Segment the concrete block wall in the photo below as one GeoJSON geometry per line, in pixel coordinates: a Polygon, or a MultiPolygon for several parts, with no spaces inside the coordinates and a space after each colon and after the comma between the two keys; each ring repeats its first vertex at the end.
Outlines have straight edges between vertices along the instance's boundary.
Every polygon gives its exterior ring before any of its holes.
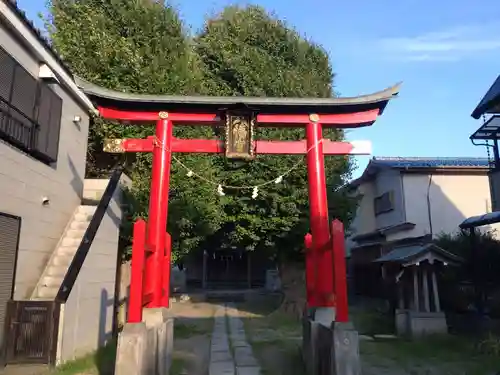
{"type": "MultiPolygon", "coordinates": [[[[130,186],[130,180],[124,174],[120,184],[115,191],[113,197],[68,300],[64,306],[61,315],[58,343],[57,363],[63,363],[86,354],[99,348],[112,338],[112,333],[114,313],[116,273],[117,269],[119,232],[122,219],[122,191],[124,186],[130,186]]],[[[95,194],[102,194],[109,180],[85,180],[85,197],[95,194]]]]}

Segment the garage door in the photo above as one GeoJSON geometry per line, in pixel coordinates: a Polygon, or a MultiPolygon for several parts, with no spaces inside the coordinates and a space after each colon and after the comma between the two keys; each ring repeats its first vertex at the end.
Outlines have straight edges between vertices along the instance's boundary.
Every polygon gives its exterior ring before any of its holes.
{"type": "Polygon", "coordinates": [[[4,328],[8,301],[12,298],[13,286],[19,238],[21,221],[21,218],[1,213],[0,214],[0,344],[3,349],[3,345],[5,338],[4,328]]]}

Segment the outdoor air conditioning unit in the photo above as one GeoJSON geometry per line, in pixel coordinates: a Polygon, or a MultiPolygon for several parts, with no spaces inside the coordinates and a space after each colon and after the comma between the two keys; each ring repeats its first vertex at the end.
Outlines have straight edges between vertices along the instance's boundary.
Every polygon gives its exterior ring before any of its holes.
{"type": "Polygon", "coordinates": [[[496,211],[500,211],[500,169],[496,169],[498,170],[492,170],[488,173],[489,179],[490,188],[491,202],[491,208],[493,212],[496,211]]]}

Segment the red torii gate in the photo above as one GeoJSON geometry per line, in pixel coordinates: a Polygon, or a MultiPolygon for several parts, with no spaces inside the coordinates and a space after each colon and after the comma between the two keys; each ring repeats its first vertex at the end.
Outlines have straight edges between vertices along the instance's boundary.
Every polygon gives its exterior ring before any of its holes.
{"type": "Polygon", "coordinates": [[[105,143],[105,152],[152,152],[153,156],[149,214],[149,224],[139,220],[134,226],[132,258],[132,271],[128,322],[141,322],[143,305],[151,308],[169,305],[170,261],[170,235],[166,233],[171,157],[171,153],[226,153],[227,157],[251,159],[257,154],[306,154],[308,174],[311,237],[306,240],[306,275],[308,307],[333,307],[337,302],[337,320],[347,320],[347,303],[345,287],[345,266],[343,225],[337,220],[332,223],[332,230],[336,235],[330,232],[324,164],[324,155],[371,154],[369,142],[334,142],[323,138],[322,127],[354,128],[372,125],[383,111],[389,100],[398,94],[399,85],[374,94],[350,98],[275,98],[155,96],[126,94],[105,89],[80,81],[82,88],[98,107],[100,114],[103,118],[137,123],[156,122],[156,135],[145,139],[133,139],[111,140],[105,143]],[[174,125],[215,125],[226,120],[226,141],[197,139],[176,139],[172,133],[174,125]],[[306,139],[301,141],[254,141],[253,136],[255,127],[306,127],[306,139]]]}

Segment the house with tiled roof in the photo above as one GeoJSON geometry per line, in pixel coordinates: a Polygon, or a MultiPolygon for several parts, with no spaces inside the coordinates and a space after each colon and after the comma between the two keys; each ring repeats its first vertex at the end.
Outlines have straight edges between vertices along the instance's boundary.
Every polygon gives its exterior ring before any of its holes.
{"type": "Polygon", "coordinates": [[[350,256],[350,269],[354,282],[354,289],[360,293],[371,294],[380,289],[382,268],[375,261],[398,247],[426,243],[442,233],[453,233],[459,231],[459,226],[466,218],[491,212],[490,184],[488,176],[489,160],[485,158],[424,158],[376,157],[371,160],[361,176],[350,184],[353,193],[359,197],[359,203],[356,215],[350,228],[347,244],[350,256]]]}
{"type": "Polygon", "coordinates": [[[79,88],[70,70],[19,8],[14,1],[0,0],[0,298],[0,364],[26,363],[46,365],[60,363],[95,350],[110,338],[114,320],[119,231],[122,216],[120,187],[125,181],[119,170],[110,179],[90,180],[85,178],[88,133],[92,114],[97,112],[89,98],[79,88]]]}

